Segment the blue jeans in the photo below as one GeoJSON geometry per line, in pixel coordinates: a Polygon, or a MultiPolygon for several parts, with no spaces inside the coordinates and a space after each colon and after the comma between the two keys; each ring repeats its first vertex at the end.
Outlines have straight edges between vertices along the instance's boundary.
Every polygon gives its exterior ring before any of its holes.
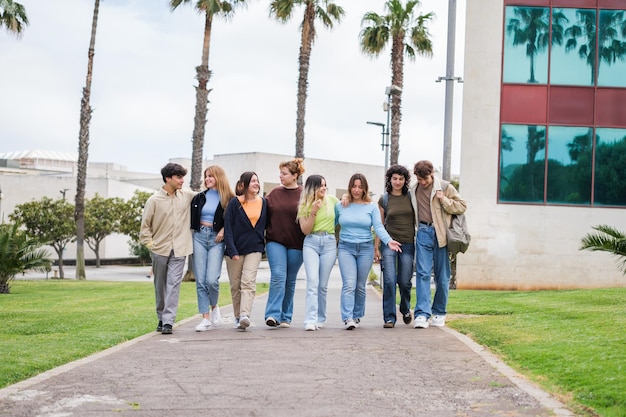
{"type": "Polygon", "coordinates": [[[289,249],[277,242],[268,242],[266,245],[266,253],[270,268],[271,274],[269,292],[265,312],[265,319],[272,317],[280,323],[284,322],[291,323],[293,312],[293,304],[297,275],[300,268],[303,262],[303,257],[302,250],[294,249],[289,249]]]}
{"type": "Polygon", "coordinates": [[[374,246],[373,241],[358,243],[351,243],[340,241],[338,247],[338,261],[342,279],[341,302],[341,312],[342,320],[353,319],[359,319],[363,317],[365,312],[366,289],[367,279],[373,263],[374,253],[374,246]]]}
{"type": "Polygon", "coordinates": [[[205,314],[210,312],[209,307],[214,306],[218,304],[219,290],[219,279],[221,274],[225,248],[224,243],[217,243],[215,240],[217,233],[211,227],[201,226],[200,231],[193,231],[193,246],[192,269],[195,277],[197,294],[198,308],[199,314],[205,314]]]}
{"type": "Polygon", "coordinates": [[[383,276],[383,314],[385,322],[396,322],[396,285],[398,285],[400,294],[400,302],[399,309],[401,314],[404,315],[410,311],[410,302],[412,285],[413,265],[415,253],[415,242],[402,243],[402,252],[396,252],[392,250],[387,246],[383,244],[381,253],[382,253],[381,267],[383,276]]]}
{"type": "Polygon", "coordinates": [[[417,302],[415,310],[415,317],[422,315],[428,318],[432,315],[445,315],[448,297],[449,285],[451,271],[447,247],[439,248],[434,226],[428,226],[420,223],[418,229],[416,236],[416,292],[417,302]],[[434,299],[431,307],[431,299],[430,278],[434,268],[434,278],[436,287],[434,299]]]}
{"type": "Polygon", "coordinates": [[[303,258],[307,281],[305,315],[304,323],[309,324],[326,323],[327,291],[329,278],[337,256],[335,235],[331,234],[310,234],[305,237],[303,248],[303,258]]]}

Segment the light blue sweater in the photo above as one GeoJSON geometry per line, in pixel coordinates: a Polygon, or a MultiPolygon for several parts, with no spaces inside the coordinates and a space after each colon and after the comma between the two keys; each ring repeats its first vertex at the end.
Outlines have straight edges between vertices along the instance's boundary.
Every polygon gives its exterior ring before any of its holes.
{"type": "Polygon", "coordinates": [[[386,246],[392,239],[384,227],[381,220],[380,212],[377,205],[373,203],[365,204],[355,204],[351,203],[348,207],[343,207],[339,201],[336,206],[336,222],[341,226],[339,240],[350,243],[363,243],[374,240],[370,229],[373,227],[376,234],[386,246]]]}

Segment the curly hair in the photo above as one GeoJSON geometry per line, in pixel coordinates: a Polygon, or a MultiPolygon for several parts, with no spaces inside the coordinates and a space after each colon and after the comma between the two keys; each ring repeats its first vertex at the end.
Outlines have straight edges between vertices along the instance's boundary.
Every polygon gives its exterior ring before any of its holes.
{"type": "Polygon", "coordinates": [[[402,193],[403,195],[407,194],[409,188],[410,182],[410,178],[411,176],[407,168],[401,165],[396,164],[389,167],[385,175],[385,189],[387,193],[391,193],[393,188],[391,183],[391,179],[394,174],[397,174],[402,176],[406,179],[402,188],[402,193]]]}

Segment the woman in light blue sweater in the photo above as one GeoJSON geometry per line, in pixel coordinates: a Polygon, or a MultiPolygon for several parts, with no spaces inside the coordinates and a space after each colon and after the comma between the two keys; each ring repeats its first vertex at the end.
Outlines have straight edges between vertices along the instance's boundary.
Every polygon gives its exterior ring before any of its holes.
{"type": "Polygon", "coordinates": [[[350,178],[348,189],[348,196],[349,204],[344,208],[340,202],[336,206],[336,220],[340,227],[338,251],[338,261],[342,278],[341,309],[342,319],[347,330],[352,330],[359,325],[360,319],[364,316],[367,278],[373,262],[374,254],[374,237],[372,233],[372,228],[383,243],[392,250],[401,252],[401,244],[390,237],[382,223],[379,209],[376,204],[372,203],[369,193],[367,180],[363,174],[357,173],[350,178]]]}

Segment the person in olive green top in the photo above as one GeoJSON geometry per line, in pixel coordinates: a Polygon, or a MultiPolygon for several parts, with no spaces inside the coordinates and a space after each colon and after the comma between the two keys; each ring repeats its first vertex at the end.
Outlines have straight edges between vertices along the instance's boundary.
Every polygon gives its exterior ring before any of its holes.
{"type": "Polygon", "coordinates": [[[298,219],[302,232],[306,235],[303,246],[303,258],[307,279],[307,285],[305,307],[305,330],[313,331],[325,326],[326,319],[326,307],[327,289],[331,271],[336,259],[335,222],[335,206],[338,201],[336,197],[327,194],[327,186],[325,178],[320,175],[312,175],[307,178],[301,198],[298,211],[298,219]]]}
{"type": "Polygon", "coordinates": [[[410,173],[406,167],[399,165],[392,165],[387,171],[385,177],[385,194],[381,196],[378,202],[381,217],[387,231],[394,240],[401,242],[403,252],[397,252],[390,249],[385,245],[380,246],[379,238],[376,236],[375,253],[375,261],[380,261],[383,278],[383,316],[385,328],[391,328],[395,326],[397,314],[396,307],[396,285],[399,287],[400,301],[399,309],[405,324],[410,324],[412,320],[410,308],[414,257],[415,253],[415,221],[414,210],[411,199],[408,193],[410,181],[410,173]]]}

